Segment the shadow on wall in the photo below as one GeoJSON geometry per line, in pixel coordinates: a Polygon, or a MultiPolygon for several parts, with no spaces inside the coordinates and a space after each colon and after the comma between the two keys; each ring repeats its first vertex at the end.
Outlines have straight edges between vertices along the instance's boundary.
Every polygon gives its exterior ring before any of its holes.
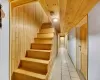
{"type": "Polygon", "coordinates": [[[0,25],[0,79],[3,80],[8,80],[9,78],[9,73],[8,75],[9,71],[9,4],[8,0],[0,0],[0,8],[3,8],[1,9],[0,10],[0,17],[2,20],[0,20],[0,23],[2,21],[2,29],[0,25]]]}
{"type": "Polygon", "coordinates": [[[74,39],[76,37],[75,34],[75,28],[73,28],[69,33],[69,37],[68,35],[70,41],[71,38],[72,39],[74,39]]]}
{"type": "Polygon", "coordinates": [[[70,58],[71,58],[74,65],[76,68],[76,31],[75,30],[77,29],[73,28],[70,32],[69,34],[68,47],[68,51],[70,58]]]}
{"type": "Polygon", "coordinates": [[[2,5],[0,3],[0,28],[2,28],[2,18],[6,17],[5,16],[5,14],[3,10],[2,9],[2,5]]]}
{"type": "Polygon", "coordinates": [[[88,76],[89,74],[88,80],[100,80],[100,1],[91,11],[89,14],[88,18],[88,22],[89,28],[88,27],[89,32],[88,30],[89,41],[87,42],[89,42],[88,47],[89,51],[88,49],[89,55],[89,63],[88,76]]]}
{"type": "Polygon", "coordinates": [[[97,14],[100,14],[100,9],[99,10],[100,5],[100,1],[91,11],[88,16],[89,16],[89,21],[90,19],[92,23],[90,25],[90,20],[88,25],[91,26],[90,30],[89,31],[89,35],[95,35],[100,34],[100,15],[98,17],[97,14]],[[93,15],[92,17],[90,16],[93,15]]]}

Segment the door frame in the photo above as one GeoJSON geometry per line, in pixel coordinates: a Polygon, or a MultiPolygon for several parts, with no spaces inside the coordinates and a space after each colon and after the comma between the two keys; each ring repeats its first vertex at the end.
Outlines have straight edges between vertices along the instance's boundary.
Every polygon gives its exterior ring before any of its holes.
{"type": "Polygon", "coordinates": [[[76,69],[79,75],[82,80],[86,80],[85,79],[81,71],[81,55],[80,46],[81,48],[80,44],[81,46],[80,41],[80,27],[81,27],[85,24],[87,24],[87,55],[88,53],[87,58],[87,80],[88,80],[88,54],[89,56],[88,51],[88,15],[86,15],[78,24],[76,27],[76,69]],[[79,57],[79,58],[78,59],[78,57],[79,57]],[[78,62],[79,62],[79,63],[78,64],[78,62]]]}
{"type": "Polygon", "coordinates": [[[79,70],[81,69],[81,63],[80,50],[80,27],[77,27],[76,30],[76,69],[79,70]]]}
{"type": "MultiPolygon", "coordinates": [[[[81,60],[82,62],[81,58],[82,60],[81,55],[81,45],[80,40],[81,42],[80,37],[80,27],[76,28],[76,69],[79,75],[82,80],[88,80],[88,56],[87,54],[87,77],[86,79],[85,77],[81,71],[81,67],[82,65],[81,60]]],[[[87,39],[87,44],[88,44],[88,40],[87,39]]],[[[81,26],[82,27],[84,24],[81,26]]],[[[88,37],[88,32],[87,35],[88,37]]],[[[87,52],[87,53],[88,54],[88,50],[87,52]]],[[[86,22],[85,24],[87,24],[86,22]]],[[[88,47],[86,48],[88,49],[88,47]]],[[[87,27],[87,29],[88,29],[88,28],[87,27]]],[[[87,45],[87,46],[88,46],[88,45],[87,45]]]]}
{"type": "MultiPolygon", "coordinates": [[[[88,76],[87,78],[88,74],[88,46],[87,48],[88,42],[88,24],[86,23],[82,25],[80,29],[80,44],[81,48],[80,53],[81,57],[80,55],[81,59],[81,64],[80,62],[81,66],[81,70],[80,70],[83,75],[84,75],[85,79],[87,80],[88,76]],[[85,48],[86,46],[85,51],[86,54],[83,55],[87,57],[85,57],[85,58],[87,65],[86,63],[86,68],[87,70],[86,75],[83,73],[82,73],[83,69],[82,71],[82,64],[83,66],[82,61],[83,61],[82,58],[83,56],[82,57],[84,50],[84,49],[82,49],[81,41],[83,40],[85,39],[85,48]],[[83,34],[82,32],[83,37],[82,38],[84,39],[81,40],[81,31],[82,29],[83,34]],[[85,36],[84,38],[83,32],[85,35],[85,36]],[[83,50],[83,52],[81,51],[83,50]],[[86,33],[87,34],[85,34],[85,33],[86,33]]],[[[83,47],[84,47],[84,46],[83,45],[83,47]]]]}

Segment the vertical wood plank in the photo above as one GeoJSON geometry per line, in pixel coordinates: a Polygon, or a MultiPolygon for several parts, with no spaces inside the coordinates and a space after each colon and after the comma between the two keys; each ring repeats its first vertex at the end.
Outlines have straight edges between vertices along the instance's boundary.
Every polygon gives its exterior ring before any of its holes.
{"type": "Polygon", "coordinates": [[[11,56],[11,72],[12,74],[14,70],[17,69],[19,64],[21,58],[22,59],[24,56],[25,58],[26,50],[30,49],[30,45],[33,41],[34,43],[34,37],[36,37],[36,33],[37,34],[42,23],[42,22],[47,21],[43,19],[48,19],[48,17],[47,16],[38,2],[32,2],[30,3],[29,3],[19,6],[13,8],[12,13],[13,13],[12,18],[12,23],[10,27],[11,33],[10,31],[11,35],[10,33],[11,39],[10,38],[11,44],[11,54],[10,52],[11,56]]]}

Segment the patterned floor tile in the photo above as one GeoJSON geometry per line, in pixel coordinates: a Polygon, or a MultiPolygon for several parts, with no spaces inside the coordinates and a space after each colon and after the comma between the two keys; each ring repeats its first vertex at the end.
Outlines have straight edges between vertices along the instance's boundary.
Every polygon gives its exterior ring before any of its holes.
{"type": "Polygon", "coordinates": [[[54,64],[51,75],[49,80],[80,80],[75,68],[73,64],[70,59],[70,58],[67,53],[67,50],[66,49],[62,47],[63,48],[60,48],[58,52],[59,52],[54,64]],[[65,58],[65,56],[66,56],[66,57],[65,58]]]}

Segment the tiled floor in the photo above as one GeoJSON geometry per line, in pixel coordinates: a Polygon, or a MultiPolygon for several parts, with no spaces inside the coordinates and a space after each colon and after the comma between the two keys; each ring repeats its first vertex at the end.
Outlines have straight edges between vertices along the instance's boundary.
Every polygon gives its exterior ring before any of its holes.
{"type": "Polygon", "coordinates": [[[80,80],[80,79],[73,64],[72,63],[69,56],[68,57],[67,50],[63,47],[59,48],[59,49],[58,53],[59,52],[54,64],[52,71],[52,73],[50,77],[50,80],[80,80]]]}

